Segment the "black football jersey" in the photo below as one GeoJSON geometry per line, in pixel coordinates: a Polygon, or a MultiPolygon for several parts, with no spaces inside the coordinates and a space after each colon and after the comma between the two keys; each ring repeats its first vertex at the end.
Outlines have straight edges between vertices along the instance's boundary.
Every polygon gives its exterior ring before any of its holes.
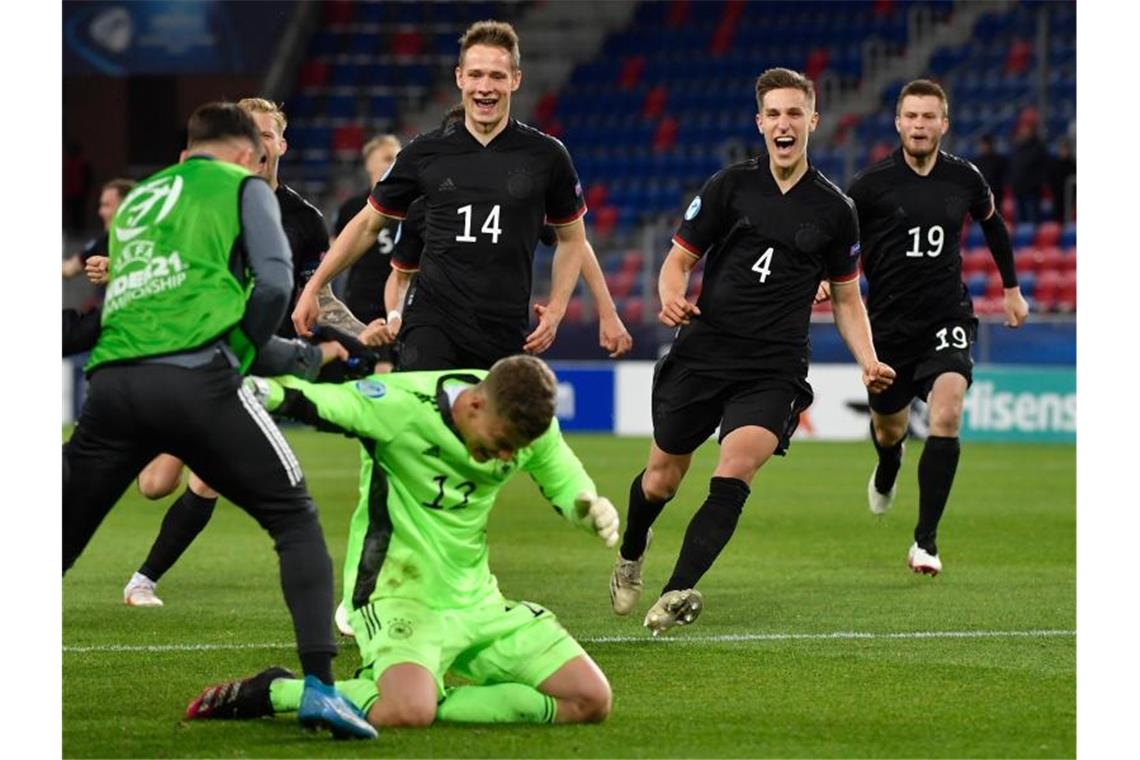
{"type": "Polygon", "coordinates": [[[906,164],[900,147],[891,155],[857,175],[849,190],[856,205],[861,233],[862,266],[869,283],[868,308],[875,344],[902,347],[923,338],[935,322],[973,318],[972,302],[961,277],[960,237],[967,212],[980,221],[991,211],[991,193],[988,185],[974,164],[945,152],[940,152],[930,173],[924,178],[906,164]]]}
{"type": "Polygon", "coordinates": [[[696,256],[706,256],[702,290],[697,302],[701,315],[679,329],[670,354],[692,363],[695,368],[720,372],[769,370],[806,377],[810,350],[808,333],[813,300],[822,278],[841,283],[858,278],[858,226],[852,202],[813,166],[787,193],[781,193],[766,158],[756,158],[727,167],[710,178],[689,206],[672,242],[696,256]]]}
{"type": "MultiPolygon", "coordinates": [[[[376,241],[348,270],[344,303],[361,322],[367,323],[386,314],[383,301],[383,291],[391,269],[391,258],[397,231],[387,225],[379,234],[376,241]]],[[[368,202],[370,190],[348,199],[340,206],[334,228],[335,234],[339,236],[350,221],[368,202]]]]}
{"type": "Polygon", "coordinates": [[[285,337],[295,337],[291,316],[299,294],[318,267],[322,258],[328,247],[328,235],[322,213],[285,184],[279,184],[275,194],[279,203],[283,228],[290,247],[293,262],[294,280],[294,289],[285,317],[276,334],[285,337]]]}
{"type": "Polygon", "coordinates": [[[448,326],[465,326],[480,334],[498,334],[498,342],[508,341],[517,352],[528,329],[534,250],[544,223],[563,225],[579,219],[586,211],[582,190],[569,154],[560,141],[511,118],[507,127],[485,147],[460,122],[420,135],[403,149],[386,176],[374,187],[369,203],[384,215],[404,219],[412,202],[423,196],[423,248],[415,283],[409,292],[404,316],[406,326],[427,322],[448,326]]]}

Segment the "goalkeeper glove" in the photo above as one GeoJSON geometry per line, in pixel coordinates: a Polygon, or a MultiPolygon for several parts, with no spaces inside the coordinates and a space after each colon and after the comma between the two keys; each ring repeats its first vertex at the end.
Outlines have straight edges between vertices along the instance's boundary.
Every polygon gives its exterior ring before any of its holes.
{"type": "Polygon", "coordinates": [[[608,548],[614,547],[618,541],[620,520],[617,511],[611,502],[606,498],[583,492],[575,499],[575,511],[576,523],[582,527],[597,534],[603,541],[608,548]]]}

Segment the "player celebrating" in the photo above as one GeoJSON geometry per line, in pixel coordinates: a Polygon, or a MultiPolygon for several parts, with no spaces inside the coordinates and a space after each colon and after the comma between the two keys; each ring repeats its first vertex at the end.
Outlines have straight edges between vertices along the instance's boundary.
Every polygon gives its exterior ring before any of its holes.
{"type": "Polygon", "coordinates": [[[240,381],[281,320],[292,287],[287,246],[276,202],[266,183],[249,173],[262,149],[256,126],[246,111],[231,103],[211,103],[197,109],[189,119],[187,148],[180,163],[160,171],[135,187],[118,211],[111,226],[111,271],[101,333],[88,362],[89,391],[72,437],[64,447],[62,560],[66,574],[141,466],[163,451],[178,456],[257,520],[273,538],[280,561],[282,589],[293,620],[299,656],[307,676],[298,715],[302,722],[328,725],[342,736],[375,737],[375,732],[333,688],[331,660],[336,650],[332,637],[333,597],[332,567],[314,504],[305,488],[299,463],[275,426],[240,381]]]}
{"type": "Polygon", "coordinates": [[[949,128],[948,100],[938,84],[921,78],[904,85],[897,102],[895,123],[902,145],[893,154],[859,174],[849,189],[857,209],[862,236],[862,264],[869,283],[868,308],[876,348],[899,374],[890,390],[870,397],[872,439],[879,459],[867,488],[870,511],[882,515],[893,505],[912,398],[921,397],[930,405],[930,431],[918,465],[919,517],[906,563],[915,572],[936,575],[943,569],[935,538],[959,462],[959,429],[964,396],[972,380],[971,344],[975,341],[977,323],[969,294],[961,279],[960,235],[966,212],[981,223],[989,249],[1001,273],[1006,326],[1017,328],[1027,320],[1028,307],[1018,285],[1009,235],[986,181],[972,163],[940,150],[940,141],[949,128]]]}
{"type": "Polygon", "coordinates": [[[399,362],[402,370],[446,366],[488,367],[498,357],[520,352],[541,353],[551,345],[586,255],[585,206],[580,186],[568,152],[558,140],[509,118],[510,102],[522,79],[517,35],[509,24],[487,20],[472,25],[462,37],[455,74],[465,110],[463,122],[420,135],[399,153],[389,173],[375,186],[368,205],[343,230],[302,294],[292,317],[298,333],[308,335],[319,313],[317,292],[370,247],[386,224],[404,219],[413,200],[424,197],[426,251],[403,316],[399,362]],[[544,220],[556,227],[558,242],[554,257],[550,300],[538,309],[541,319],[528,336],[533,254],[544,220]]]}
{"type": "MultiPolygon", "coordinates": [[[[290,303],[294,303],[300,287],[312,276],[327,246],[328,241],[321,213],[297,193],[278,179],[279,158],[288,150],[284,135],[287,123],[286,116],[276,104],[263,98],[243,98],[236,104],[250,115],[258,128],[262,150],[256,173],[267,181],[277,199],[281,221],[292,257],[294,290],[290,303]]],[[[151,607],[164,605],[156,593],[156,585],[207,525],[216,505],[218,493],[192,471],[186,490],[172,503],[163,519],[160,531],[146,558],[124,587],[123,600],[127,606],[151,607]]],[[[159,499],[171,493],[180,484],[183,462],[170,454],[162,454],[146,466],[139,476],[139,489],[148,499],[159,499]]],[[[364,328],[331,293],[331,288],[322,292],[322,321],[328,320],[350,332],[358,332],[364,328]]],[[[342,348],[333,348],[327,343],[321,353],[321,362],[347,356],[342,348]]],[[[285,337],[295,336],[290,319],[283,319],[277,327],[276,334],[285,337]]],[[[320,367],[318,362],[309,361],[311,378],[320,367]]]]}
{"type": "MultiPolygon", "coordinates": [[[[345,599],[364,665],[355,679],[337,684],[376,726],[424,726],[436,720],[462,722],[594,722],[604,720],[611,708],[611,688],[600,669],[548,610],[531,603],[505,600],[488,565],[487,522],[499,490],[515,473],[528,472],[560,514],[614,546],[618,536],[618,514],[609,500],[595,496],[595,486],[561,436],[554,416],[556,385],[552,372],[536,357],[518,355],[499,361],[488,371],[394,373],[339,385],[314,385],[290,378],[253,381],[268,409],[326,430],[356,436],[363,445],[362,457],[374,465],[362,471],[361,499],[352,519],[344,572],[345,599]],[[449,671],[473,683],[445,690],[442,680],[449,671]]],[[[249,718],[297,710],[301,683],[281,668],[272,668],[255,677],[209,688],[188,706],[187,718],[249,718]]]]}
{"type": "Polygon", "coordinates": [[[703,597],[694,588],[732,536],[756,472],[774,454],[785,454],[800,413],[813,401],[807,380],[810,312],[822,278],[829,278],[834,288],[836,323],[873,393],[888,386],[894,371],[877,360],[857,282],[858,227],[850,200],[807,161],[808,139],[818,122],[813,83],[801,74],[781,67],[765,71],[756,79],[757,122],[769,156],[738,163],[714,174],[689,206],[659,275],[660,321],[679,328],[670,352],[657,363],[652,392],[653,435],[647,466],[631,483],[627,526],[611,580],[611,600],[616,614],[632,612],[641,591],[641,569],[653,522],[677,490],[695,451],[719,426],[721,449],[707,499],[690,521],[673,574],[643,622],[655,635],[693,621],[702,609],[703,597]],[[703,289],[696,305],[685,299],[689,274],[698,260],[708,254],[703,289]]]}

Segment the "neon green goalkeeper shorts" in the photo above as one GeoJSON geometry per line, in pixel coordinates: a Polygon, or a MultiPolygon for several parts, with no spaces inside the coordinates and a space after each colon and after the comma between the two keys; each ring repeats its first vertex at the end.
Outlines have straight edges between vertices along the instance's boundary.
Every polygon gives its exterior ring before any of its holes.
{"type": "Polygon", "coordinates": [[[349,617],[364,665],[357,677],[370,677],[363,671],[370,671],[376,680],[390,666],[405,663],[419,664],[433,674],[439,693],[443,695],[443,675],[450,672],[477,684],[520,683],[536,687],[569,661],[585,652],[550,611],[529,601],[514,602],[498,597],[480,605],[457,610],[435,610],[415,600],[400,598],[382,598],[350,613],[349,617]]]}

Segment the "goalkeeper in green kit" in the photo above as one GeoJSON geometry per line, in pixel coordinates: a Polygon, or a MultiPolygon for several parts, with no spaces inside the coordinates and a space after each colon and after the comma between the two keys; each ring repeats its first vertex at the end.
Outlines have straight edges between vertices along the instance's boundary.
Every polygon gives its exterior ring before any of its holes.
{"type": "MultiPolygon", "coordinates": [[[[605,675],[549,611],[533,603],[505,600],[489,567],[486,526],[499,489],[520,470],[528,473],[560,514],[615,546],[618,534],[618,514],[609,500],[597,496],[594,484],[562,437],[554,417],[556,388],[553,372],[538,358],[520,355],[498,361],[489,371],[468,370],[387,374],[338,385],[315,385],[290,377],[246,380],[269,411],[360,439],[363,446],[359,504],[352,518],[344,572],[344,600],[364,664],[355,679],[336,682],[337,689],[362,710],[374,726],[425,726],[437,720],[460,722],[599,722],[609,714],[613,697],[605,675]],[[450,671],[472,684],[444,689],[443,676],[450,671]]],[[[297,710],[303,683],[283,668],[271,668],[255,676],[206,689],[187,709],[187,718],[252,718],[297,710]]]]}

